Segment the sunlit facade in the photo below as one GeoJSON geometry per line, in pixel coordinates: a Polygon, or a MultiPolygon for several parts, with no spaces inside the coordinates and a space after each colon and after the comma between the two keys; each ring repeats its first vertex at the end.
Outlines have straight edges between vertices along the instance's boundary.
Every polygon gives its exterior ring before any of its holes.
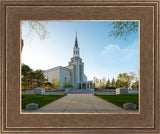
{"type": "Polygon", "coordinates": [[[68,65],[64,67],[62,66],[55,67],[44,71],[45,76],[47,79],[47,81],[52,83],[55,78],[59,81],[59,84],[60,88],[64,88],[66,84],[70,84],[72,85],[74,89],[91,89],[92,87],[92,83],[91,81],[87,81],[87,78],[85,74],[84,73],[84,63],[80,57],[80,49],[78,45],[77,35],[77,31],[76,33],[75,44],[74,43],[73,52],[73,56],[70,61],[68,65]]]}

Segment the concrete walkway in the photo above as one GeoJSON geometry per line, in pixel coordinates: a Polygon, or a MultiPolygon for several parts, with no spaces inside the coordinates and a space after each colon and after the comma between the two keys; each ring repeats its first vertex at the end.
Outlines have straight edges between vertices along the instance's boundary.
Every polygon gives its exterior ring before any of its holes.
{"type": "MultiPolygon", "coordinates": [[[[60,99],[50,103],[48,105],[44,106],[37,110],[32,111],[28,111],[29,112],[40,113],[125,113],[132,112],[123,109],[102,99],[98,97],[93,95],[94,94],[69,94],[64,97],[60,99]]],[[[23,111],[23,112],[27,112],[27,111],[23,111]]]]}

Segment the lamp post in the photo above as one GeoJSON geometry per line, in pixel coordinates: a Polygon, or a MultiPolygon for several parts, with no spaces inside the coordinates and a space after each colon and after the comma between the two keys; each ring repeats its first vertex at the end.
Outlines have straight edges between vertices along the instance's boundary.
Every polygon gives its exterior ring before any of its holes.
{"type": "Polygon", "coordinates": [[[93,88],[95,89],[95,78],[97,77],[93,77],[94,81],[93,87],[94,86],[93,88]]]}

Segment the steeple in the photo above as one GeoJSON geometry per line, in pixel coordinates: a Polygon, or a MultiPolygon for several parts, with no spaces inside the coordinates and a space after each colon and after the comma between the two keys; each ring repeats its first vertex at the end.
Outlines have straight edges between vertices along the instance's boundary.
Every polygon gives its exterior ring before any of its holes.
{"type": "Polygon", "coordinates": [[[75,47],[78,47],[77,35],[77,30],[76,32],[76,36],[75,43],[75,47]]]}
{"type": "Polygon", "coordinates": [[[77,30],[76,32],[75,45],[74,44],[73,53],[73,57],[80,57],[79,54],[79,50],[77,38],[77,30]]]}

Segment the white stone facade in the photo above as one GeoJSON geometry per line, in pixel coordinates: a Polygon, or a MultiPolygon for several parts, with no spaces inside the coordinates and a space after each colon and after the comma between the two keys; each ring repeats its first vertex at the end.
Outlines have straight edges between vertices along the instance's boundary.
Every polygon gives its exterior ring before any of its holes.
{"type": "MultiPolygon", "coordinates": [[[[52,83],[54,78],[58,78],[56,79],[60,82],[59,83],[60,88],[64,88],[64,85],[66,81],[70,83],[73,87],[75,89],[80,89],[82,88],[82,84],[86,83],[87,86],[87,78],[85,74],[84,73],[84,63],[83,63],[81,58],[80,57],[80,50],[78,46],[77,35],[77,33],[76,32],[76,37],[75,44],[73,48],[73,58],[72,56],[70,63],[69,61],[69,65],[64,67],[60,66],[52,68],[53,69],[49,69],[47,70],[42,72],[45,74],[45,75],[48,81],[52,83]]],[[[90,87],[86,86],[86,89],[90,87]]]]}
{"type": "Polygon", "coordinates": [[[52,83],[54,79],[54,78],[58,78],[56,79],[60,82],[59,83],[60,88],[63,88],[65,81],[67,82],[68,80],[70,83],[71,79],[71,70],[67,68],[60,66],[44,71],[45,77],[47,78],[48,82],[51,82],[52,83]]]}

